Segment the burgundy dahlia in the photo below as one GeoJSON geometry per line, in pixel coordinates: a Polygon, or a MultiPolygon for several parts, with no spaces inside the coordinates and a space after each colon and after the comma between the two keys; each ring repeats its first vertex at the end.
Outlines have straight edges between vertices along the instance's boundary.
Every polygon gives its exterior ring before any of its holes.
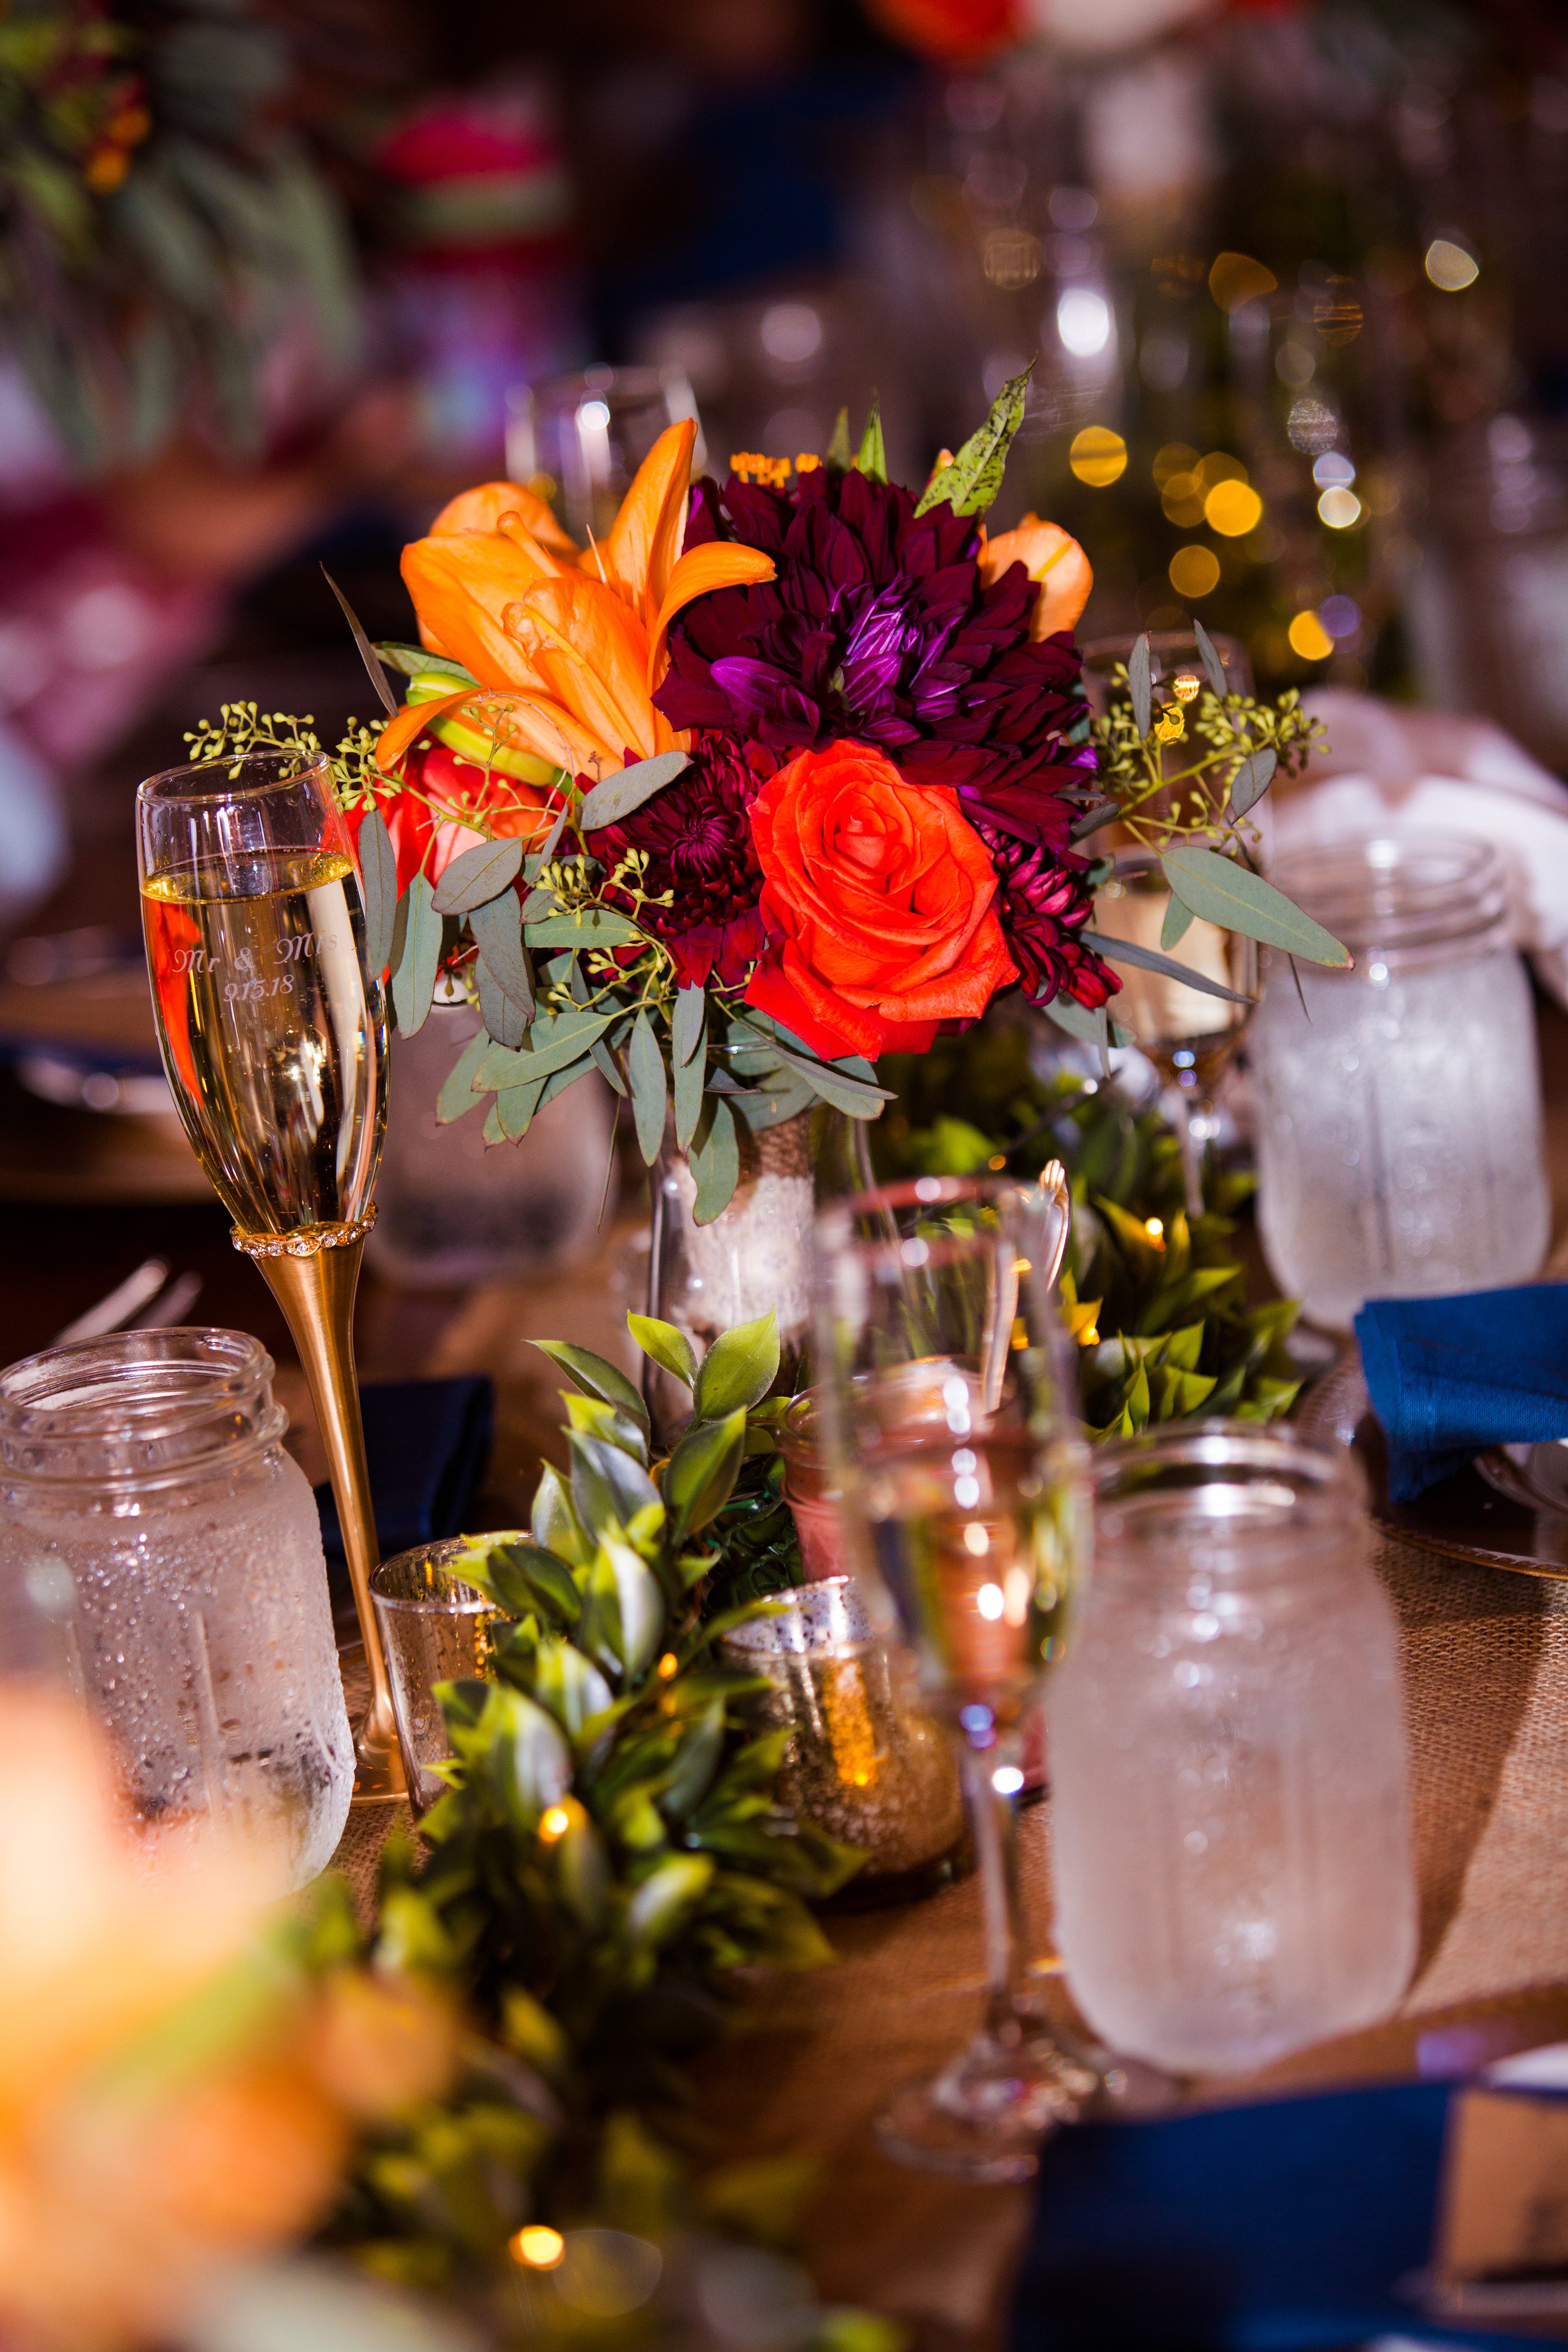
{"type": "Polygon", "coordinates": [[[981,817],[974,824],[992,858],[999,879],[995,908],[1025,994],[1030,1002],[1044,1004],[1061,993],[1091,1009],[1103,1004],[1121,988],[1120,978],[1078,937],[1092,913],[1092,894],[1086,883],[1089,861],[1070,850],[1064,857],[1027,845],[981,817]]]}
{"type": "MultiPolygon", "coordinates": [[[[766,745],[739,742],[723,734],[700,732],[691,739],[691,765],[621,822],[597,830],[590,836],[593,854],[611,872],[631,849],[645,853],[647,862],[638,885],[647,897],[637,918],[643,929],[661,940],[672,956],[679,983],[740,985],[767,942],[759,904],[763,877],[755,853],[748,814],[752,802],[780,764],[766,745]],[[668,893],[669,904],[647,903],[668,893]]],[[[629,891],[607,889],[605,898],[631,911],[635,902],[629,891]]]]}
{"type": "Polygon", "coordinates": [[[777,565],[774,582],[706,594],[688,606],[671,626],[669,670],[654,698],[674,726],[714,728],[765,745],[781,758],[846,737],[880,748],[910,780],[956,786],[967,814],[1037,847],[1064,848],[1072,811],[1061,793],[1089,782],[1094,752],[1066,739],[1083,711],[1076,692],[1079,661],[1068,635],[1031,643],[1028,622],[1037,592],[1019,563],[988,584],[981,574],[979,526],[942,505],[917,519],[910,493],[851,471],[814,468],[783,492],[730,478],[721,498],[710,481],[695,492],[685,542],[689,547],[725,534],[766,551],[777,565]]]}

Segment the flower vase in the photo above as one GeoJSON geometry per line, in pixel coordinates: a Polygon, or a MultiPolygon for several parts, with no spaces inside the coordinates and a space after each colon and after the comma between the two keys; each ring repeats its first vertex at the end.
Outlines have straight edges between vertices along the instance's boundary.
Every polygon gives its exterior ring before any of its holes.
{"type": "MultiPolygon", "coordinates": [[[[775,1312],[781,1349],[781,1388],[795,1387],[810,1328],[810,1241],[818,1202],[868,1186],[872,1181],[864,1123],[821,1105],[757,1131],[740,1131],[740,1179],[730,1202],[707,1224],[695,1222],[696,1180],[670,1129],[650,1175],[652,1214],[648,1271],[648,1312],[687,1332],[700,1354],[726,1328],[775,1312]]],[[[650,1365],[648,1403],[657,1425],[666,1428],[689,1404],[683,1392],[650,1365]]]]}

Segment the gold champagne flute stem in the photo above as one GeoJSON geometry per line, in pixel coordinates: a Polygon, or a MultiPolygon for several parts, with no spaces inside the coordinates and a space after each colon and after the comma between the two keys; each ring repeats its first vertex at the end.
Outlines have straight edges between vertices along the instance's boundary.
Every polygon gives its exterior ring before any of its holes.
{"type": "Polygon", "coordinates": [[[389,1801],[406,1792],[384,1657],[369,1585],[379,1554],[369,1483],[353,1345],[353,1310],[365,1238],[374,1212],[354,1224],[319,1225],[283,1236],[234,1233],[235,1245],[255,1260],[285,1316],[306,1375],[324,1444],[370,1679],[370,1707],[355,1732],[356,1759],[355,1800],[361,1801],[389,1801]]]}

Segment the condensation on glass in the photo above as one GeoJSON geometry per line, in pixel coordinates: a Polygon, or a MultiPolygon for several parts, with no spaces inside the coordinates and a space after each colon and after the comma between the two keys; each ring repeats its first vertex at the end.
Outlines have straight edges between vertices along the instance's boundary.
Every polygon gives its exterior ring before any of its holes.
{"type": "Polygon", "coordinates": [[[1347,1454],[1309,1447],[1287,1432],[1218,1422],[1106,1448],[1096,1457],[1097,1554],[1072,1648],[1048,1690],[1058,1941],[1078,2005],[1110,2047],[1179,2073],[1242,2070],[1387,2016],[1401,1997],[1416,1957],[1417,1909],[1410,1840],[1406,1744],[1395,1617],[1370,1561],[1358,1475],[1347,1454]]]}
{"type": "Polygon", "coordinates": [[[272,1360],[256,1339],[233,1331],[192,1328],[124,1333],[56,1349],[0,1371],[0,1583],[33,1586],[64,1575],[74,1589],[81,1673],[89,1706],[110,1733],[132,1803],[149,1827],[166,1833],[208,1820],[284,1844],[293,1884],[303,1885],[326,1866],[344,1828],[354,1759],[331,1623],[319,1517],[309,1482],[280,1444],[287,1416],[271,1396],[272,1360]]]}
{"type": "Polygon", "coordinates": [[[1253,1029],[1261,1237],[1274,1279],[1320,1325],[1343,1329],[1367,1297],[1452,1294],[1530,1280],[1541,1268],[1549,1242],[1550,1218],[1534,1014],[1527,973],[1508,936],[1503,871],[1494,848],[1482,842],[1417,835],[1361,840],[1281,861],[1272,878],[1352,950],[1355,969],[1344,973],[1298,961],[1299,996],[1284,955],[1266,956],[1266,997],[1253,1029]]]}

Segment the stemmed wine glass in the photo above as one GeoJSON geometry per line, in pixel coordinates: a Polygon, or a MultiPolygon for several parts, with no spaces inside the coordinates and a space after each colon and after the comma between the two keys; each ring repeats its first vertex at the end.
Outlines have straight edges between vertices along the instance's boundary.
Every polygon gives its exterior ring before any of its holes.
{"type": "Polygon", "coordinates": [[[378,1557],[353,1354],[352,1313],[385,1121],[386,1025],[381,974],[365,971],[363,916],[353,854],[325,758],[261,751],[180,767],[146,780],[137,792],[138,852],[145,943],[163,1065],[180,1117],[202,1166],[234,1219],[234,1244],[254,1259],[284,1311],[307,1375],[326,1448],[371,1680],[371,1708],[356,1735],[360,1799],[397,1796],[405,1787],[384,1663],[367,1580],[378,1557]]]}
{"type": "Polygon", "coordinates": [[[983,2181],[1026,2179],[1043,2132],[1076,2114],[1098,2078],[1058,2044],[1025,1994],[1013,1811],[1024,1722],[1062,1647],[1089,1549],[1086,1455],[1078,1423],[1071,1359],[1050,1296],[1067,1230],[1056,1188],[929,1176],[835,1203],[816,1225],[816,1391],[851,1556],[879,1632],[901,1636],[914,1652],[924,1693],[956,1746],[978,1860],[986,1936],[988,1995],[981,2031],[933,2079],[905,2085],[879,2121],[879,2137],[890,2153],[910,2163],[983,2181]]]}

